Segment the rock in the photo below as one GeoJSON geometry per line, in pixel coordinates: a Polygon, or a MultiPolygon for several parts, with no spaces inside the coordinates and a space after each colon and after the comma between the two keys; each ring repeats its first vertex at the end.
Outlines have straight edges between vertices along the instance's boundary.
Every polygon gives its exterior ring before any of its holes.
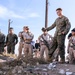
{"type": "Polygon", "coordinates": [[[65,75],[65,71],[62,69],[60,69],[58,73],[60,75],[65,75]]]}
{"type": "Polygon", "coordinates": [[[33,70],[38,71],[41,69],[38,67],[33,70]]]}
{"type": "Polygon", "coordinates": [[[45,68],[43,68],[42,71],[49,71],[45,68]]]}
{"type": "Polygon", "coordinates": [[[73,75],[73,73],[71,72],[66,72],[66,75],[73,75]]]}
{"type": "Polygon", "coordinates": [[[23,73],[23,67],[21,66],[16,66],[12,71],[13,74],[18,73],[18,74],[21,73],[19,74],[23,73]]]}
{"type": "Polygon", "coordinates": [[[23,73],[23,68],[24,67],[20,66],[18,68],[18,73],[23,73]]]}
{"type": "Polygon", "coordinates": [[[5,71],[10,69],[10,68],[8,65],[1,68],[5,71]]]}
{"type": "Polygon", "coordinates": [[[4,63],[0,63],[0,69],[5,66],[7,65],[4,63]]]}
{"type": "Polygon", "coordinates": [[[22,65],[24,67],[26,67],[27,66],[25,62],[23,62],[22,65]]]}
{"type": "Polygon", "coordinates": [[[57,66],[52,63],[51,62],[48,66],[48,69],[50,69],[57,68],[55,67],[57,66]]]}
{"type": "Polygon", "coordinates": [[[1,74],[4,72],[0,71],[0,75],[1,74]]]}
{"type": "Polygon", "coordinates": [[[75,72],[72,74],[75,75],[75,72]]]}
{"type": "Polygon", "coordinates": [[[6,75],[6,72],[2,73],[5,75],[6,75]]]}
{"type": "Polygon", "coordinates": [[[17,73],[18,67],[19,66],[17,66],[13,68],[12,72],[13,74],[17,73]]]}
{"type": "Polygon", "coordinates": [[[70,69],[66,69],[67,73],[70,69]]]}
{"type": "Polygon", "coordinates": [[[22,73],[22,70],[18,70],[18,73],[22,73]]]}
{"type": "Polygon", "coordinates": [[[16,72],[15,68],[14,70],[13,68],[12,73],[15,74],[16,72]]]}

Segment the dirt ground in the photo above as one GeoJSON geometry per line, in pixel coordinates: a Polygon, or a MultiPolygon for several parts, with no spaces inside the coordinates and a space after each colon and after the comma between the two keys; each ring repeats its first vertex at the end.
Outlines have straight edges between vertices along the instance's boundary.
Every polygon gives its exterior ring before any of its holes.
{"type": "MultiPolygon", "coordinates": [[[[48,69],[49,64],[38,64],[34,69],[32,68],[31,70],[29,66],[29,71],[33,71],[31,72],[34,73],[35,71],[36,74],[35,75],[75,75],[75,65],[71,64],[61,64],[57,63],[54,68],[48,69]],[[63,72],[64,70],[65,73],[70,72],[74,73],[72,74],[61,74],[58,72],[62,71],[63,72]],[[40,73],[41,73],[42,74],[40,74],[40,73]]],[[[10,61],[14,59],[8,57],[2,56],[0,56],[0,63],[7,62],[7,60],[11,60],[10,61]]],[[[34,74],[28,74],[30,75],[34,75],[34,74]]],[[[25,68],[24,68],[25,70],[27,69],[25,68]]]]}

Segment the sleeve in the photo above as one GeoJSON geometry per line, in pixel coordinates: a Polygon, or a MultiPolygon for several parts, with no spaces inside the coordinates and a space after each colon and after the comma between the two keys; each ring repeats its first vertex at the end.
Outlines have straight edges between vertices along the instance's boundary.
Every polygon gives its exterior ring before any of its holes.
{"type": "Polygon", "coordinates": [[[8,42],[8,36],[7,34],[6,41],[6,45],[8,42]]]}
{"type": "Polygon", "coordinates": [[[40,43],[40,37],[39,35],[38,40],[40,43]]]}
{"type": "Polygon", "coordinates": [[[35,35],[31,34],[32,35],[31,39],[35,38],[34,37],[34,36],[35,35]]]}
{"type": "Polygon", "coordinates": [[[21,32],[19,32],[18,37],[21,37],[22,33],[21,35],[21,32]]]}
{"type": "Polygon", "coordinates": [[[5,35],[3,33],[1,36],[0,43],[4,43],[5,41],[5,35]]]}
{"type": "Polygon", "coordinates": [[[49,39],[50,37],[52,41],[53,37],[50,35],[49,34],[49,39]]]}
{"type": "Polygon", "coordinates": [[[71,27],[71,25],[68,18],[65,18],[66,29],[64,30],[64,34],[67,34],[69,31],[71,27]]]}
{"type": "Polygon", "coordinates": [[[3,44],[5,41],[5,35],[3,33],[3,44]]]}
{"type": "Polygon", "coordinates": [[[41,36],[38,37],[39,42],[40,42],[41,36]]]}
{"type": "Polygon", "coordinates": [[[67,49],[67,53],[69,53],[70,42],[69,41],[67,49]]]}
{"type": "Polygon", "coordinates": [[[30,38],[27,38],[33,40],[34,36],[30,31],[30,38]]]}
{"type": "Polygon", "coordinates": [[[73,39],[72,41],[72,36],[69,40],[68,44],[67,51],[69,54],[69,49],[72,45],[73,39]]]}
{"type": "Polygon", "coordinates": [[[18,42],[18,38],[16,34],[15,35],[15,41],[16,45],[18,42]]]}
{"type": "Polygon", "coordinates": [[[56,27],[56,20],[51,26],[47,28],[47,31],[51,30],[56,27]]]}

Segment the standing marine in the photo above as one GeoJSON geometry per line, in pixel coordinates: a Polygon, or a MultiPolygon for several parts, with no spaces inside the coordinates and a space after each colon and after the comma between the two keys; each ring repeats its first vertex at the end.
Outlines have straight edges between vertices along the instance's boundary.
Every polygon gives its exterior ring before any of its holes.
{"type": "Polygon", "coordinates": [[[7,51],[7,53],[9,53],[10,55],[10,53],[14,54],[15,52],[15,46],[18,42],[18,38],[16,34],[14,34],[14,31],[12,27],[9,29],[9,32],[6,38],[7,51]]]}
{"type": "Polygon", "coordinates": [[[50,49],[49,54],[50,58],[51,57],[56,49],[60,50],[59,51],[59,54],[61,59],[60,62],[63,63],[65,62],[65,38],[71,27],[71,25],[68,18],[62,14],[62,9],[60,8],[58,8],[57,7],[56,12],[58,16],[58,17],[55,21],[51,26],[47,28],[47,31],[49,31],[56,27],[56,29],[54,37],[52,41],[53,42],[50,49]]]}

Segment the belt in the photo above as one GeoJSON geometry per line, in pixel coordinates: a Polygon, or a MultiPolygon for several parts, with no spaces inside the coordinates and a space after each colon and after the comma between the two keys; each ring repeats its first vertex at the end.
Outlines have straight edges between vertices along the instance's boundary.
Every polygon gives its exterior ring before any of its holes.
{"type": "Polygon", "coordinates": [[[42,44],[40,45],[44,45],[46,44],[42,44]]]}
{"type": "Polygon", "coordinates": [[[31,44],[32,43],[24,42],[27,44],[31,44]]]}

